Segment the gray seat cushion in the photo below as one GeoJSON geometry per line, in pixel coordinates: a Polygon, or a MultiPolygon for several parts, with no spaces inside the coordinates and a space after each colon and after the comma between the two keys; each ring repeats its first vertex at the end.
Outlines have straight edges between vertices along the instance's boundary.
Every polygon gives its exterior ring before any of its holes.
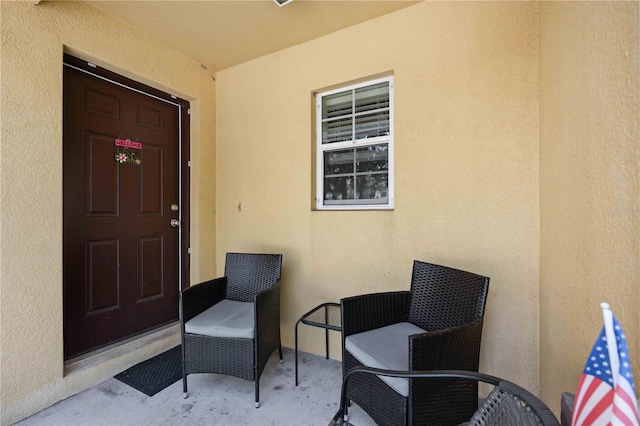
{"type": "MultiPolygon", "coordinates": [[[[384,369],[397,370],[408,370],[408,355],[409,348],[408,337],[414,334],[425,333],[423,329],[407,322],[403,322],[348,336],[345,340],[345,349],[365,366],[384,369]]],[[[407,397],[409,393],[408,379],[382,376],[378,376],[397,392],[403,396],[407,397]]]]}
{"type": "Polygon", "coordinates": [[[254,304],[251,302],[242,302],[225,299],[210,308],[185,323],[185,332],[188,333],[204,335],[215,337],[254,338],[254,304]]]}

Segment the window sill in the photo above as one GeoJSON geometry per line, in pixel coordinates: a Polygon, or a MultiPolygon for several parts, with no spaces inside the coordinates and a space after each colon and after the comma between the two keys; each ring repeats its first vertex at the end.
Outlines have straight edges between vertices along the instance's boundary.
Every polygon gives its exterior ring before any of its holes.
{"type": "Polygon", "coordinates": [[[316,206],[312,211],[392,211],[395,209],[392,204],[386,205],[328,205],[316,206]]]}

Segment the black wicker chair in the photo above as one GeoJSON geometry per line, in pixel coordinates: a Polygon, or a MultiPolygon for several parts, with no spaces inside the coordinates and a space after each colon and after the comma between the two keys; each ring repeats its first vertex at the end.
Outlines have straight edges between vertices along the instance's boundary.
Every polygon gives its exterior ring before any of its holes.
{"type": "MultiPolygon", "coordinates": [[[[503,426],[560,426],[558,420],[547,406],[530,392],[511,382],[489,375],[473,372],[457,370],[441,371],[394,371],[363,367],[355,367],[348,372],[343,381],[341,396],[340,408],[329,424],[330,426],[339,425],[348,425],[348,407],[346,395],[349,380],[358,376],[370,376],[383,375],[389,377],[403,377],[415,382],[430,381],[436,386],[446,387],[448,382],[463,380],[473,383],[482,382],[494,385],[493,389],[477,410],[462,424],[472,426],[484,426],[488,425],[503,426]]],[[[452,418],[452,424],[460,424],[459,420],[456,415],[456,419],[452,418]]]]}
{"type": "Polygon", "coordinates": [[[271,354],[277,349],[282,363],[282,353],[280,329],[280,285],[282,254],[258,254],[226,253],[225,276],[193,286],[180,293],[180,317],[182,337],[183,381],[184,398],[187,398],[187,375],[193,373],[214,373],[235,376],[255,382],[255,406],[259,408],[259,379],[271,354]],[[237,327],[241,332],[221,333],[220,329],[229,330],[209,323],[204,318],[216,309],[210,310],[215,304],[219,310],[226,305],[229,313],[234,315],[241,310],[245,310],[244,322],[240,325],[229,322],[230,328],[237,327]],[[208,334],[202,334],[195,324],[203,324],[208,334]],[[213,332],[209,332],[209,326],[213,326],[213,332]],[[253,310],[253,321],[250,317],[253,310]]]}
{"type": "MultiPolygon", "coordinates": [[[[464,271],[414,260],[411,290],[355,296],[341,300],[343,352],[343,377],[354,367],[361,366],[383,368],[389,370],[455,370],[478,371],[483,318],[490,278],[464,271]],[[375,364],[378,360],[376,353],[370,359],[358,360],[365,357],[354,349],[354,342],[366,335],[373,350],[392,348],[404,351],[403,357],[396,358],[393,363],[375,364]],[[393,343],[388,334],[373,334],[397,325],[404,325],[404,334],[393,343]]],[[[413,381],[399,378],[392,384],[388,376],[384,380],[375,375],[359,375],[350,380],[345,395],[365,410],[379,425],[445,425],[462,423],[470,418],[477,408],[477,383],[466,380],[448,380],[445,386],[435,381],[413,381]]]]}

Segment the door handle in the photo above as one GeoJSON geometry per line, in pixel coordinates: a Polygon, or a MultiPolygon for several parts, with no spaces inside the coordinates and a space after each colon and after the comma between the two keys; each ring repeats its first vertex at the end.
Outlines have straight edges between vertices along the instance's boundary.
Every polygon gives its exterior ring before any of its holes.
{"type": "Polygon", "coordinates": [[[173,228],[178,227],[181,225],[181,222],[177,219],[173,218],[175,219],[171,219],[170,224],[173,228]]]}

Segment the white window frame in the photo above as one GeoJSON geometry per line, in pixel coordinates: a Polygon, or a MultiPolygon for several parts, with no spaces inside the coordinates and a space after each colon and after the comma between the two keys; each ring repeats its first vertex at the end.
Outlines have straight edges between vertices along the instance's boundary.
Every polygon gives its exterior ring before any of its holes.
{"type": "MultiPolygon", "coordinates": [[[[323,92],[319,92],[316,96],[316,200],[316,210],[394,210],[394,106],[394,80],[391,76],[367,81],[323,92]],[[345,149],[352,149],[383,144],[388,144],[388,174],[387,203],[382,204],[367,203],[367,200],[357,201],[351,201],[347,204],[325,204],[324,195],[324,152],[345,149]],[[338,93],[374,85],[384,82],[389,82],[389,135],[323,144],[323,134],[322,102],[324,97],[338,93]]],[[[358,115],[354,109],[352,113],[354,117],[358,115]]]]}

